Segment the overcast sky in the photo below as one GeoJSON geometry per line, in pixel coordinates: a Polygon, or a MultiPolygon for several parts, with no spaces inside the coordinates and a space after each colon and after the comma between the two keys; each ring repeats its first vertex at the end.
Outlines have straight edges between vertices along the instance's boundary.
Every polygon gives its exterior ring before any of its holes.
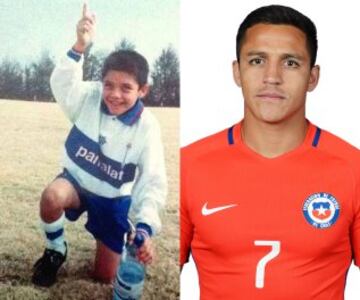
{"type": "MultiPolygon", "coordinates": [[[[6,57],[15,58],[23,62],[39,57],[41,52],[47,48],[56,59],[75,43],[76,36],[75,32],[76,24],[81,16],[83,0],[16,0],[8,1],[0,0],[0,60],[6,57]]],[[[178,53],[179,43],[179,0],[88,0],[89,10],[95,12],[97,19],[97,32],[93,52],[99,49],[109,51],[123,38],[127,38],[136,45],[136,50],[146,56],[150,64],[161,54],[161,50],[171,45],[178,53]]]]}

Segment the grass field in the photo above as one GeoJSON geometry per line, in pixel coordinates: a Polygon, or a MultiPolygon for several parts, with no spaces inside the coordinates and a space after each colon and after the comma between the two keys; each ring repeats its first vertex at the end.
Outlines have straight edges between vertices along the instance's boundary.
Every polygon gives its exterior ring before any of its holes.
{"type": "MultiPolygon", "coordinates": [[[[32,264],[42,254],[45,244],[39,226],[38,206],[41,193],[45,186],[61,171],[59,166],[64,142],[70,125],[56,104],[0,100],[0,295],[0,299],[52,300],[63,299],[85,300],[98,299],[111,299],[112,287],[92,281],[87,274],[92,267],[95,245],[93,238],[83,227],[84,217],[79,222],[66,224],[66,237],[70,246],[68,258],[60,273],[58,283],[49,289],[37,288],[31,284],[32,264]]],[[[163,231],[155,239],[157,258],[154,264],[148,268],[143,300],[170,300],[179,298],[178,241],[178,108],[151,108],[161,123],[166,157],[169,191],[168,202],[163,214],[163,231]]]]}

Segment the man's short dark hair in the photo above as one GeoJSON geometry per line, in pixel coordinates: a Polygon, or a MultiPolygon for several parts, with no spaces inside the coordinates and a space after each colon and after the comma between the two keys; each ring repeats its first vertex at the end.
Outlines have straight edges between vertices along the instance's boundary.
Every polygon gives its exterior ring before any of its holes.
{"type": "Polygon", "coordinates": [[[314,67],[317,54],[318,43],[317,42],[317,31],[315,25],[309,18],[293,8],[279,5],[271,5],[267,6],[261,7],[251,12],[240,25],[236,38],[236,50],[237,60],[239,63],[240,57],[240,50],[244,41],[247,29],[257,24],[291,25],[301,30],[306,36],[307,47],[310,55],[310,67],[314,67]]]}
{"type": "Polygon", "coordinates": [[[148,75],[149,71],[149,66],[147,61],[142,55],[137,52],[133,50],[118,50],[113,52],[106,58],[102,68],[102,80],[110,70],[119,71],[125,72],[134,76],[140,87],[144,86],[147,82],[148,75]]]}

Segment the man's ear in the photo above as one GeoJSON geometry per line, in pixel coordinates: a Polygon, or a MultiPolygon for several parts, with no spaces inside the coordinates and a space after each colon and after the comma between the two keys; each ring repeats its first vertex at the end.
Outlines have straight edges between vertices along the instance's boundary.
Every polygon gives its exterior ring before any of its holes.
{"type": "Polygon", "coordinates": [[[320,66],[318,65],[314,65],[316,66],[313,66],[310,72],[309,82],[308,85],[308,89],[306,89],[310,92],[314,90],[318,84],[319,80],[320,72],[320,66]]]}
{"type": "Polygon", "coordinates": [[[233,76],[234,80],[237,85],[237,86],[241,87],[241,80],[240,69],[239,62],[236,60],[234,60],[232,64],[233,72],[233,76]]]}
{"type": "Polygon", "coordinates": [[[141,88],[140,86],[139,93],[139,98],[143,98],[148,94],[149,90],[150,89],[149,84],[144,84],[141,88]]]}

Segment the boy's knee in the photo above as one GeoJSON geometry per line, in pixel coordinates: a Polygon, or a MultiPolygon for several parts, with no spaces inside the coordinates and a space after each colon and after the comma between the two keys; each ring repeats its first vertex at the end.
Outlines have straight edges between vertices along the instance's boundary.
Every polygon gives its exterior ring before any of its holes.
{"type": "Polygon", "coordinates": [[[106,270],[108,271],[102,270],[97,270],[95,269],[91,275],[92,278],[97,281],[102,283],[109,284],[114,282],[116,275],[116,269],[115,271],[111,270],[113,271],[106,270]]]}
{"type": "Polygon", "coordinates": [[[118,265],[118,260],[114,260],[108,261],[100,259],[95,262],[94,270],[93,273],[93,277],[94,279],[103,283],[112,283],[115,279],[117,271],[118,265]]]}
{"type": "Polygon", "coordinates": [[[121,256],[117,253],[111,250],[103,244],[97,240],[97,247],[95,261],[94,265],[93,278],[98,281],[105,283],[109,283],[113,282],[116,276],[117,271],[121,256]]]}
{"type": "Polygon", "coordinates": [[[60,208],[63,201],[64,196],[62,194],[60,190],[51,187],[47,187],[43,192],[41,196],[41,206],[44,207],[44,206],[51,210],[60,208]]]}
{"type": "Polygon", "coordinates": [[[51,222],[57,220],[62,214],[66,204],[66,198],[67,196],[65,192],[59,188],[48,186],[43,192],[41,196],[40,207],[40,214],[42,219],[47,222],[51,222]]]}

